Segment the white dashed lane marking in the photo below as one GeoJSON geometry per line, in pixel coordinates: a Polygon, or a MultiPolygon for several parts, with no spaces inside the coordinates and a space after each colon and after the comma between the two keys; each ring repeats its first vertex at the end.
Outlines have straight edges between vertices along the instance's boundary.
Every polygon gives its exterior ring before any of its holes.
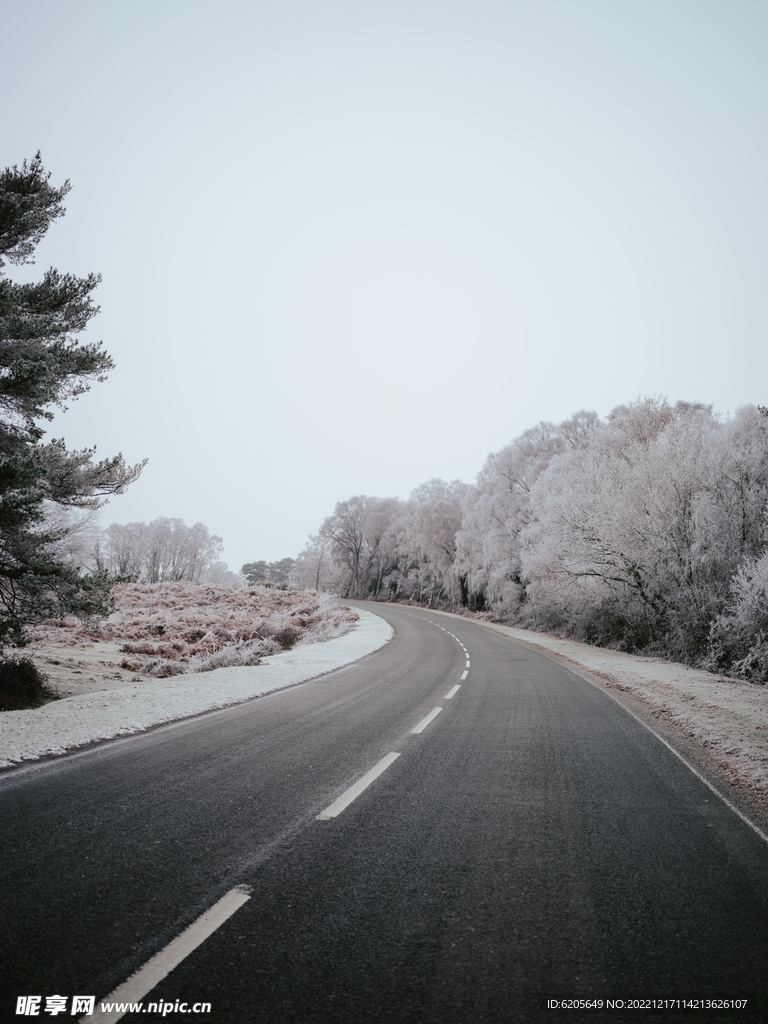
{"type": "Polygon", "coordinates": [[[81,1019],[90,1021],[113,1022],[120,1020],[128,1010],[101,1011],[101,1003],[119,1004],[137,1003],[161,982],[165,977],[235,913],[250,898],[248,886],[238,886],[228,892],[125,982],[99,1002],[93,1015],[81,1019]]]}
{"type": "Polygon", "coordinates": [[[415,728],[411,730],[413,734],[421,733],[432,720],[442,711],[442,707],[437,707],[419,722],[415,728]]]}
{"type": "Polygon", "coordinates": [[[391,752],[383,758],[368,772],[363,776],[322,812],[316,816],[317,820],[330,820],[338,815],[348,806],[401,755],[396,752],[391,752]]]}

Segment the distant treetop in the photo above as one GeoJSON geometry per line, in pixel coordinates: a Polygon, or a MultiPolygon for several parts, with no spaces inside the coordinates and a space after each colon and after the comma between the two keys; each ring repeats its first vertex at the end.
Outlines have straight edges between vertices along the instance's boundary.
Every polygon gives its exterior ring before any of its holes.
{"type": "Polygon", "coordinates": [[[271,563],[263,560],[244,564],[241,569],[241,573],[247,580],[249,585],[261,585],[285,590],[289,586],[291,574],[296,562],[293,558],[287,557],[271,563]]]}

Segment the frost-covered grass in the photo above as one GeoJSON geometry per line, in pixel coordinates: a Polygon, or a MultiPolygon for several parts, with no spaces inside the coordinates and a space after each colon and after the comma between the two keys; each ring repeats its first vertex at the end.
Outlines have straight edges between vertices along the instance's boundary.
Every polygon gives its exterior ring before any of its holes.
{"type": "MultiPolygon", "coordinates": [[[[142,676],[166,677],[188,672],[200,672],[228,666],[258,665],[263,658],[302,645],[333,639],[347,633],[357,620],[357,613],[342,605],[335,597],[324,593],[183,583],[121,584],[114,589],[115,610],[105,621],[82,623],[73,618],[40,626],[31,633],[33,655],[54,681],[61,673],[55,666],[81,665],[70,670],[78,674],[90,670],[88,653],[101,653],[100,665],[142,676]]],[[[121,679],[121,671],[115,671],[110,678],[121,679]]]]}

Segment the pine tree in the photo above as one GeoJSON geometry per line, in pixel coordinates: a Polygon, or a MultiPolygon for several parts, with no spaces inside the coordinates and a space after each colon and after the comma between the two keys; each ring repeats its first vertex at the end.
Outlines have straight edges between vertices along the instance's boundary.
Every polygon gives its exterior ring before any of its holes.
{"type": "Polygon", "coordinates": [[[76,337],[99,311],[91,296],[101,277],[95,274],[79,277],[50,268],[38,283],[17,283],[8,278],[5,266],[33,263],[34,250],[53,222],[64,214],[63,200],[71,188],[68,181],[58,188],[52,186],[38,153],[32,161],[0,171],[0,647],[24,645],[24,626],[47,617],[69,613],[90,614],[104,611],[108,590],[108,580],[84,576],[63,561],[58,548],[68,528],[51,525],[63,518],[52,511],[97,509],[107,495],[120,493],[137,477],[143,465],[127,466],[121,455],[95,462],[95,448],[69,452],[61,439],[45,440],[44,424],[53,419],[53,409],[66,409],[66,402],[86,392],[93,381],[103,381],[114,363],[99,343],[82,344],[76,337]]]}

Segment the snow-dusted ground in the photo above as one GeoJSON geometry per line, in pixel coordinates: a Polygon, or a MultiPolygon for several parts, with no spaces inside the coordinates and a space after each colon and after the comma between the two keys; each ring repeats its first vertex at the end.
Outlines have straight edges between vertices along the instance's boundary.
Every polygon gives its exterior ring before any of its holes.
{"type": "Polygon", "coordinates": [[[698,747],[707,761],[734,786],[746,786],[764,804],[768,802],[768,687],[723,677],[675,663],[613,651],[530,631],[483,621],[485,627],[506,635],[551,656],[596,682],[620,698],[626,694],[639,703],[633,710],[643,709],[661,727],[685,740],[689,749],[698,747]]]}
{"type": "Polygon", "coordinates": [[[380,648],[391,639],[392,627],[378,616],[358,609],[359,622],[345,635],[326,642],[300,646],[284,653],[266,657],[261,665],[250,667],[229,667],[198,674],[186,674],[160,680],[147,680],[134,685],[116,686],[64,698],[33,710],[5,712],[0,716],[0,768],[7,768],[24,761],[64,752],[96,741],[135,733],[156,725],[245,701],[268,692],[308,680],[349,664],[380,648]]]}

